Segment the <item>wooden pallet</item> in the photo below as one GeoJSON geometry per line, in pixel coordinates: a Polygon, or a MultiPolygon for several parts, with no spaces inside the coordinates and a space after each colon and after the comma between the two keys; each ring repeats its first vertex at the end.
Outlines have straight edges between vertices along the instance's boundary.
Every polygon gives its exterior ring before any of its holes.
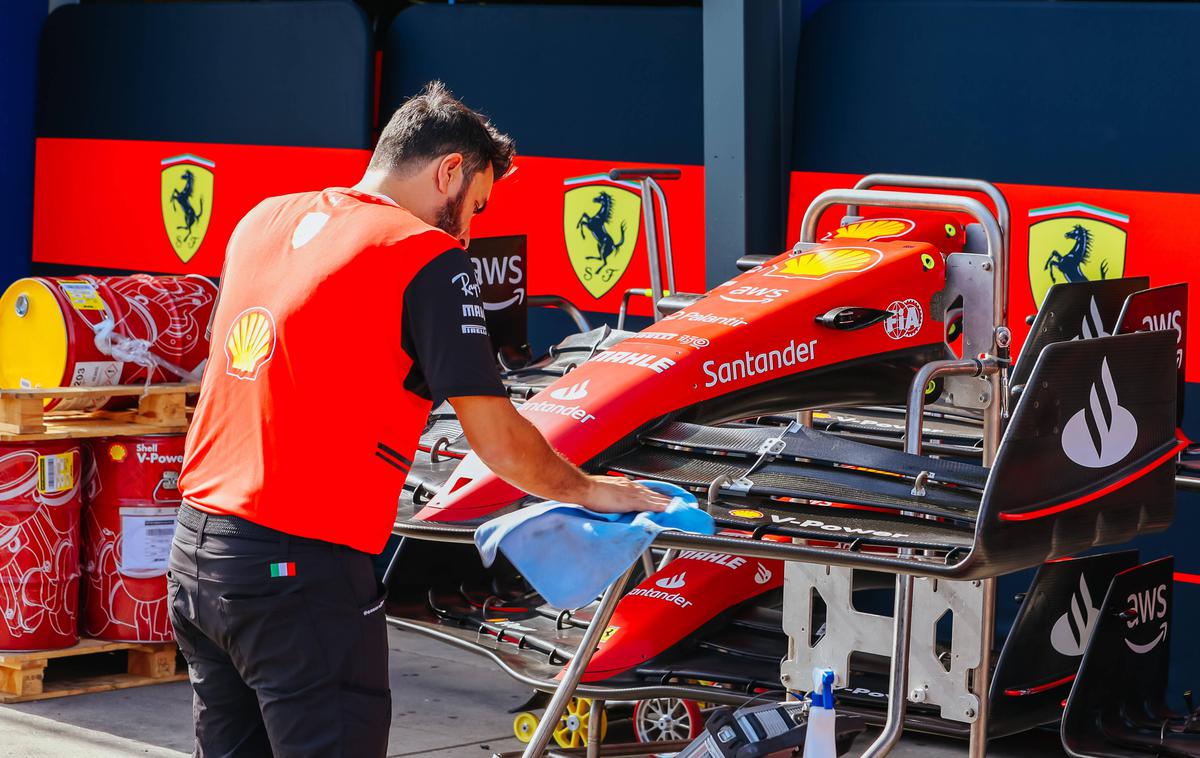
{"type": "Polygon", "coordinates": [[[186,431],[188,420],[187,396],[200,392],[196,382],[140,386],[42,388],[34,389],[0,389],[0,441],[18,441],[173,433],[186,431]],[[87,412],[44,410],[44,401],[49,398],[102,398],[106,396],[126,396],[139,398],[137,410],[87,412]]]}
{"type": "Polygon", "coordinates": [[[176,643],[132,643],[110,642],[85,638],[76,645],[65,649],[0,654],[0,703],[14,703],[186,680],[188,675],[178,661],[176,643]],[[121,667],[119,652],[125,652],[124,671],[116,670],[121,667]]]}

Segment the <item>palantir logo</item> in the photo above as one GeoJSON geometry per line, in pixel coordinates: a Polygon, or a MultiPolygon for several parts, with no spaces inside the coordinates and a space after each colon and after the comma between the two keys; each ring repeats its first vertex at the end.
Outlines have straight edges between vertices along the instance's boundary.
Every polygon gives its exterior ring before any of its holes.
{"type": "Polygon", "coordinates": [[[1080,574],[1078,592],[1072,592],[1070,610],[1058,618],[1053,627],[1050,636],[1052,647],[1060,654],[1069,657],[1080,657],[1085,651],[1099,617],[1099,609],[1095,609],[1085,575],[1080,574]]]}
{"type": "Polygon", "coordinates": [[[1093,383],[1090,390],[1088,406],[1075,413],[1068,421],[1064,428],[1061,443],[1065,454],[1078,465],[1089,468],[1103,468],[1118,463],[1132,450],[1137,439],[1138,427],[1136,420],[1130,412],[1120,405],[1112,375],[1105,357],[1102,362],[1099,384],[1104,393],[1098,391],[1097,384],[1093,383]]]}
{"type": "Polygon", "coordinates": [[[665,589],[678,589],[684,587],[686,583],[685,579],[686,571],[673,576],[660,579],[656,582],[656,586],[665,589]]]}
{"type": "Polygon", "coordinates": [[[587,389],[590,380],[586,380],[567,387],[560,388],[551,392],[550,396],[556,400],[572,401],[581,399],[587,397],[588,393],[587,389]]]}

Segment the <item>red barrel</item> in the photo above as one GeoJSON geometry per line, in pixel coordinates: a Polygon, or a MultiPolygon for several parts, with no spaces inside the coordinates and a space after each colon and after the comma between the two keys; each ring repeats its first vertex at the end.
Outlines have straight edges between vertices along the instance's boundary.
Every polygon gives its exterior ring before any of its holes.
{"type": "Polygon", "coordinates": [[[41,442],[0,444],[0,650],[36,650],[68,647],[78,642],[77,616],[78,604],[81,458],[77,441],[45,441],[41,442]]]}
{"type": "MultiPolygon", "coordinates": [[[[74,277],[33,277],[15,281],[0,297],[0,387],[107,386],[145,382],[148,372],[154,382],[179,382],[182,376],[166,366],[193,373],[209,355],[205,331],[216,299],[217,287],[202,275],[172,276],[141,275],[104,277],[82,275],[74,277]]],[[[102,399],[48,400],[47,406],[67,410],[93,410],[105,404],[102,399]]]]}
{"type": "Polygon", "coordinates": [[[177,483],[183,460],[184,435],[155,435],[98,439],[91,443],[91,461],[85,486],[84,533],[85,605],[83,631],[90,636],[114,641],[153,642],[174,640],[165,594],[167,562],[180,497],[177,483]]]}

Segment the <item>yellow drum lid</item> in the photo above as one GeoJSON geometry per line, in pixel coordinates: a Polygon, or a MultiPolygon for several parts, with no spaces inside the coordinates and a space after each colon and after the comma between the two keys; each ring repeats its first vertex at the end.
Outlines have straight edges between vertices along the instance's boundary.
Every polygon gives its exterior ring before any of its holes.
{"type": "Polygon", "coordinates": [[[34,278],[27,278],[14,282],[0,297],[0,387],[7,388],[33,387],[44,388],[61,386],[64,382],[69,350],[68,330],[61,305],[46,281],[34,278]]]}

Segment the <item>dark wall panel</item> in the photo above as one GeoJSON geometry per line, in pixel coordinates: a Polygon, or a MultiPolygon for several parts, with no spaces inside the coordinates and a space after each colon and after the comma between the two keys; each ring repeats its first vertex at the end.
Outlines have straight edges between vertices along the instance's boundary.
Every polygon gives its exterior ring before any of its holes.
{"type": "Polygon", "coordinates": [[[38,32],[46,19],[46,2],[23,2],[5,8],[0,25],[0,153],[3,157],[0,172],[0,229],[5,230],[0,242],[0,288],[28,272],[30,261],[34,151],[35,73],[38,32]]]}
{"type": "Polygon", "coordinates": [[[1200,67],[1196,55],[1196,30],[1200,28],[1200,3],[938,1],[934,0],[840,0],[822,8],[805,22],[799,66],[794,169],[812,171],[892,171],[986,177],[994,181],[1188,192],[1200,192],[1200,152],[1195,145],[1200,113],[1200,67]]]}
{"type": "Polygon", "coordinates": [[[702,164],[701,19],[699,8],[656,8],[585,6],[418,5],[402,11],[393,22],[386,41],[382,112],[388,114],[431,79],[442,79],[462,100],[487,113],[501,129],[515,135],[520,153],[541,156],[702,164]]]}
{"type": "Polygon", "coordinates": [[[342,2],[188,3],[63,6],[47,19],[40,60],[39,136],[364,148],[371,145],[370,119],[372,102],[370,34],[364,13],[349,0],[342,2]]]}

